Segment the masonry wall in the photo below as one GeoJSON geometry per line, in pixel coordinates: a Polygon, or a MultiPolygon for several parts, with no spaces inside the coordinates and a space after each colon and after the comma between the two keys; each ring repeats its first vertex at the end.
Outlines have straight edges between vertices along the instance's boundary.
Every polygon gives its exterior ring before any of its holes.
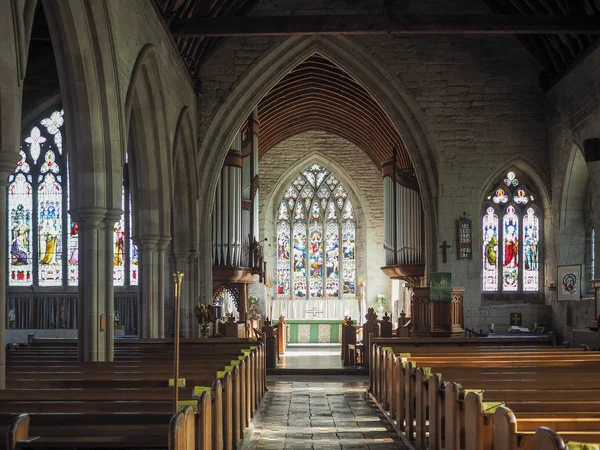
{"type": "MultiPolygon", "coordinates": [[[[435,193],[436,217],[434,226],[438,242],[428,242],[435,254],[428,270],[453,272],[453,285],[466,287],[465,302],[467,326],[477,329],[485,328],[490,316],[481,311],[481,228],[479,217],[482,211],[482,202],[488,190],[508,168],[518,164],[536,184],[542,208],[549,208],[549,167],[545,118],[545,96],[539,86],[538,77],[542,69],[517,39],[510,36],[480,37],[454,36],[438,37],[354,36],[349,39],[355,47],[355,55],[366,56],[384,67],[409,107],[401,112],[419,123],[433,152],[433,158],[426,164],[435,171],[436,186],[430,186],[435,193]],[[456,220],[463,215],[473,220],[473,261],[456,261],[456,220]],[[439,246],[444,239],[451,244],[447,263],[443,263],[439,246]]],[[[202,69],[203,93],[199,130],[202,138],[219,106],[236,88],[251,67],[271,52],[275,52],[284,38],[237,38],[226,40],[202,69]]],[[[358,12],[378,12],[376,2],[358,9],[355,2],[336,2],[334,7],[325,7],[326,2],[277,2],[261,1],[252,14],[286,14],[358,12]]],[[[460,6],[472,12],[482,12],[483,2],[463,1],[460,6]]],[[[407,2],[405,11],[423,12],[428,6],[421,2],[407,2]]],[[[506,296],[498,302],[519,305],[523,299],[506,296]]],[[[553,227],[545,226],[544,242],[552,242],[553,227]]],[[[423,152],[423,148],[408,148],[412,155],[423,152]]],[[[552,277],[547,268],[543,276],[543,284],[552,277]]],[[[442,6],[436,1],[436,11],[442,6]]]]}
{"type": "MultiPolygon", "coordinates": [[[[303,133],[288,139],[275,146],[260,159],[259,166],[261,183],[260,198],[260,237],[267,237],[272,246],[267,245],[265,255],[267,259],[270,275],[276,285],[276,216],[281,199],[290,182],[298,173],[314,162],[321,164],[337,176],[352,198],[357,223],[356,256],[358,261],[357,270],[357,290],[361,280],[368,280],[366,291],[367,302],[370,306],[376,295],[381,293],[391,298],[390,286],[387,278],[379,269],[386,264],[383,249],[383,182],[381,173],[365,152],[350,142],[335,135],[319,131],[303,133]]],[[[269,296],[275,294],[275,286],[269,296]]]]}
{"type": "Polygon", "coordinates": [[[573,264],[581,264],[583,272],[583,300],[558,302],[555,291],[548,298],[548,302],[552,305],[554,325],[567,339],[571,339],[572,328],[585,328],[596,314],[589,280],[591,276],[590,256],[591,252],[589,234],[592,226],[599,231],[600,218],[595,210],[599,202],[600,188],[600,162],[585,162],[582,155],[583,143],[585,139],[600,137],[600,52],[595,50],[547,93],[547,101],[551,185],[553,196],[552,225],[555,237],[550,247],[555,256],[556,265],[573,264]]]}
{"type": "Polygon", "coordinates": [[[177,50],[155,11],[149,3],[144,0],[129,0],[125,2],[107,2],[111,15],[116,54],[115,58],[118,65],[117,69],[120,83],[118,87],[123,106],[125,101],[133,68],[140,52],[145,45],[149,44],[153,46],[160,72],[160,78],[165,104],[165,113],[168,121],[167,126],[170,142],[173,142],[177,121],[183,107],[188,105],[193,120],[196,120],[196,96],[190,79],[177,50]]]}

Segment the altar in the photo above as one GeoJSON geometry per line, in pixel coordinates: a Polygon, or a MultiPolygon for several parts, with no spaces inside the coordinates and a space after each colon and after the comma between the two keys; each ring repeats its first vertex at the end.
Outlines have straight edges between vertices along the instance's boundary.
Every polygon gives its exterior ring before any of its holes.
{"type": "MultiPolygon", "coordinates": [[[[333,319],[286,319],[286,324],[288,328],[288,343],[295,344],[313,344],[320,343],[341,344],[342,331],[342,326],[343,320],[333,319]]],[[[273,324],[279,322],[275,320],[273,324]]]]}
{"type": "Polygon", "coordinates": [[[310,299],[300,298],[298,299],[276,299],[271,302],[269,315],[271,319],[276,319],[283,315],[287,319],[296,319],[303,320],[316,319],[339,320],[341,322],[345,316],[350,316],[354,319],[360,321],[359,301],[355,298],[347,299],[310,299]]]}

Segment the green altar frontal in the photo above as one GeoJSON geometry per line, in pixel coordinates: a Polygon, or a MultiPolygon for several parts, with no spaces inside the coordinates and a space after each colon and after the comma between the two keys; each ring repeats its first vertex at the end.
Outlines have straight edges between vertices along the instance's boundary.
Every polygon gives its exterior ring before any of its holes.
{"type": "MultiPolygon", "coordinates": [[[[286,323],[288,327],[288,343],[341,343],[341,332],[343,320],[331,319],[287,319],[286,323]]],[[[274,325],[278,321],[273,321],[274,325]]]]}

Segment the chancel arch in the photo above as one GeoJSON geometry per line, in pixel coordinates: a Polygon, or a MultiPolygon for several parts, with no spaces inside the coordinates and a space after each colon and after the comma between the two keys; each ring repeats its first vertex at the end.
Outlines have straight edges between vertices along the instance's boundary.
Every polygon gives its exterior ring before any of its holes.
{"type": "MultiPolygon", "coordinates": [[[[364,88],[384,112],[401,138],[406,149],[410,149],[410,159],[419,182],[423,187],[422,193],[425,215],[426,240],[431,241],[435,237],[437,185],[436,161],[424,123],[418,110],[401,92],[394,76],[379,62],[360,49],[351,40],[341,37],[306,37],[296,36],[285,40],[262,58],[253,64],[231,93],[211,116],[211,122],[206,124],[206,131],[200,149],[199,167],[206,176],[201,176],[200,192],[214,192],[219,171],[230,143],[248,115],[274,85],[294,68],[316,52],[330,60],[345,71],[364,88]]],[[[209,241],[209,232],[211,228],[208,223],[201,226],[201,241],[209,241]]],[[[202,210],[209,211],[213,204],[201,201],[199,217],[209,217],[202,210]]],[[[435,254],[428,245],[428,261],[434,265],[435,254]]],[[[209,292],[203,296],[210,298],[209,292]]]]}

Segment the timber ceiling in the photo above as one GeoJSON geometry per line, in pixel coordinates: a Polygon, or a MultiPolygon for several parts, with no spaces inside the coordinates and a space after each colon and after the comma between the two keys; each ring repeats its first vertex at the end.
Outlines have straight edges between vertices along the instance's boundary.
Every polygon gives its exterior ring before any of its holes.
{"type": "MultiPolygon", "coordinates": [[[[389,119],[373,98],[349,75],[330,61],[319,55],[313,55],[294,69],[277,84],[259,104],[259,118],[261,126],[260,151],[261,155],[286,138],[305,131],[320,130],[331,132],[352,142],[367,152],[375,164],[380,165],[390,158],[392,149],[398,148],[398,167],[410,175],[413,170],[404,143],[389,119]]],[[[430,34],[440,33],[459,34],[482,34],[523,33],[515,35],[542,66],[539,83],[546,89],[553,85],[594,48],[598,37],[594,32],[600,28],[596,20],[600,15],[600,0],[482,0],[493,13],[484,17],[477,31],[469,26],[470,16],[438,16],[433,21],[434,30],[428,29],[427,18],[420,28],[430,34]],[[496,21],[493,31],[486,28],[486,20],[496,21]],[[536,23],[546,24],[537,28],[536,23]]],[[[201,91],[200,69],[224,39],[227,35],[254,35],[248,24],[230,19],[233,27],[207,37],[207,29],[197,25],[204,19],[225,20],[246,15],[257,4],[259,0],[151,0],[162,15],[197,87],[201,91]]],[[[332,22],[342,32],[361,26],[361,20],[346,17],[332,22]]],[[[281,18],[282,26],[277,25],[274,34],[292,34],[298,17],[291,21],[281,18]]],[[[363,29],[355,32],[374,32],[363,23],[363,29]]],[[[385,0],[381,3],[391,8],[392,0],[385,0]]],[[[333,32],[318,27],[315,32],[333,32]]],[[[322,22],[317,18],[308,28],[322,22]]],[[[256,35],[264,35],[264,30],[256,30],[256,35]]],[[[379,16],[371,16],[369,20],[377,20],[379,16]]]]}
{"type": "Polygon", "coordinates": [[[364,150],[379,168],[384,162],[392,158],[391,152],[394,147],[398,148],[397,160],[399,168],[412,174],[412,166],[404,144],[396,129],[380,106],[363,87],[344,71],[329,60],[318,54],[314,54],[289,72],[282,80],[277,83],[258,105],[258,115],[260,123],[259,156],[262,157],[268,150],[285,139],[306,131],[317,130],[329,132],[344,138],[364,150]]]}
{"type": "MultiPolygon", "coordinates": [[[[580,59],[584,57],[597,39],[599,35],[593,34],[558,33],[546,34],[537,32],[533,34],[520,34],[516,36],[543,67],[543,71],[540,75],[540,82],[543,88],[549,88],[555,83],[580,59]]],[[[498,17],[519,17],[553,19],[562,19],[600,16],[600,0],[480,0],[498,17]]],[[[245,16],[257,4],[259,0],[150,0],[156,5],[170,29],[176,31],[200,17],[217,18],[245,16]]],[[[224,38],[220,37],[206,37],[174,33],[174,40],[193,78],[197,78],[201,66],[212,54],[224,38]]],[[[383,0],[382,5],[392,10],[395,0],[383,0]]]]}

